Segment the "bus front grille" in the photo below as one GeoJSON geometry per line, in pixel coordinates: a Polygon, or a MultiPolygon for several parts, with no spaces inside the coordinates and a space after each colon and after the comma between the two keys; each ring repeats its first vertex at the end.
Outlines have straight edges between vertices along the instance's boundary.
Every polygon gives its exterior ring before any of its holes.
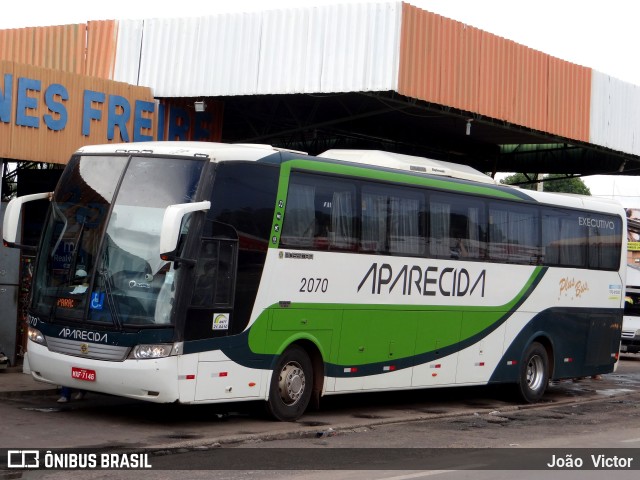
{"type": "Polygon", "coordinates": [[[129,353],[130,347],[116,346],[56,338],[54,337],[46,337],[47,346],[50,351],[62,354],[86,358],[111,361],[124,361],[129,353]]]}

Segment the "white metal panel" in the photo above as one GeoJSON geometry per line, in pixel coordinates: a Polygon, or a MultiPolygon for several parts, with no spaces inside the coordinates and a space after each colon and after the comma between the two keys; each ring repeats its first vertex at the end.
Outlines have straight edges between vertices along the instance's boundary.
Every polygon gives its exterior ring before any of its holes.
{"type": "Polygon", "coordinates": [[[590,143],[610,148],[614,150],[640,155],[640,87],[620,80],[600,72],[593,70],[592,75],[590,120],[590,143]]]}
{"type": "Polygon", "coordinates": [[[305,8],[283,11],[268,11],[263,14],[263,28],[261,41],[262,49],[260,57],[258,87],[257,93],[264,94],[276,93],[321,92],[320,77],[322,70],[322,57],[318,53],[317,45],[320,44],[323,34],[317,23],[313,9],[305,8]]]}
{"type": "Polygon", "coordinates": [[[155,97],[179,97],[339,92],[396,90],[397,86],[402,2],[389,2],[313,7],[176,19],[156,19],[120,22],[119,29],[115,80],[152,87],[155,97]]]}
{"type": "Polygon", "coordinates": [[[116,54],[114,72],[114,80],[123,82],[134,85],[138,85],[139,64],[144,24],[144,20],[120,20],[118,23],[118,33],[116,47],[116,54]]]}
{"type": "Polygon", "coordinates": [[[140,84],[151,86],[156,97],[203,96],[214,95],[236,95],[248,92],[255,92],[260,44],[260,14],[228,14],[207,17],[180,19],[158,19],[145,21],[142,55],[140,65],[140,84]]]}
{"type": "Polygon", "coordinates": [[[397,89],[397,82],[399,58],[401,14],[401,3],[387,3],[383,4],[346,4],[326,9],[323,61],[322,84],[322,92],[341,91],[360,91],[393,90],[397,89]]]}

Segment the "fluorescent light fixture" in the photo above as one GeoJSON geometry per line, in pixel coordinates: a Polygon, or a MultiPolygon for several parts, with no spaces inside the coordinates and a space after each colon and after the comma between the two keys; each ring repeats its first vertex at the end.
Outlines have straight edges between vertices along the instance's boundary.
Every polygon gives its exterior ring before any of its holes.
{"type": "Polygon", "coordinates": [[[194,107],[196,112],[203,112],[206,110],[207,106],[205,101],[198,101],[194,102],[194,107]]]}

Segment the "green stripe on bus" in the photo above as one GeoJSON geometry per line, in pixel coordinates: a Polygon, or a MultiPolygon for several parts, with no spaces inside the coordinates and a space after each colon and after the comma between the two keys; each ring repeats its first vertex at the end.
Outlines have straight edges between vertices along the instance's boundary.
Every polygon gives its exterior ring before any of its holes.
{"type": "Polygon", "coordinates": [[[540,278],[547,268],[537,267],[519,293],[510,301],[504,305],[492,307],[472,306],[462,308],[458,306],[412,305],[388,305],[293,303],[286,309],[276,304],[265,310],[251,328],[249,335],[249,346],[255,354],[279,355],[293,341],[304,338],[313,341],[321,351],[325,362],[340,365],[361,365],[409,358],[461,343],[492,329],[495,323],[503,319],[528,297],[531,288],[540,278]]]}

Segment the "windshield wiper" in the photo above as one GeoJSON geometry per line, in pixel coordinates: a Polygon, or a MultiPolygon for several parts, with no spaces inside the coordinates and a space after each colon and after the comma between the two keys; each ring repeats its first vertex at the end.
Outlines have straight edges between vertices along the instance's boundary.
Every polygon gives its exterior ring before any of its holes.
{"type": "MultiPolygon", "coordinates": [[[[83,222],[80,226],[80,230],[76,238],[75,243],[74,249],[71,260],[67,278],[67,283],[71,284],[76,281],[77,275],[77,263],[78,257],[80,253],[82,241],[85,229],[85,223],[83,218],[83,222]]],[[[87,274],[85,270],[84,278],[87,274]]]]}
{"type": "Polygon", "coordinates": [[[122,324],[116,303],[113,297],[113,284],[110,272],[107,268],[101,268],[97,270],[103,281],[107,298],[107,303],[112,315],[115,325],[117,329],[122,330],[122,324]]]}
{"type": "Polygon", "coordinates": [[[61,219],[63,223],[63,226],[60,234],[50,254],[50,258],[53,258],[62,240],[67,228],[68,224],[67,218],[64,214],[60,209],[54,199],[51,203],[53,215],[59,219],[61,219]]]}

